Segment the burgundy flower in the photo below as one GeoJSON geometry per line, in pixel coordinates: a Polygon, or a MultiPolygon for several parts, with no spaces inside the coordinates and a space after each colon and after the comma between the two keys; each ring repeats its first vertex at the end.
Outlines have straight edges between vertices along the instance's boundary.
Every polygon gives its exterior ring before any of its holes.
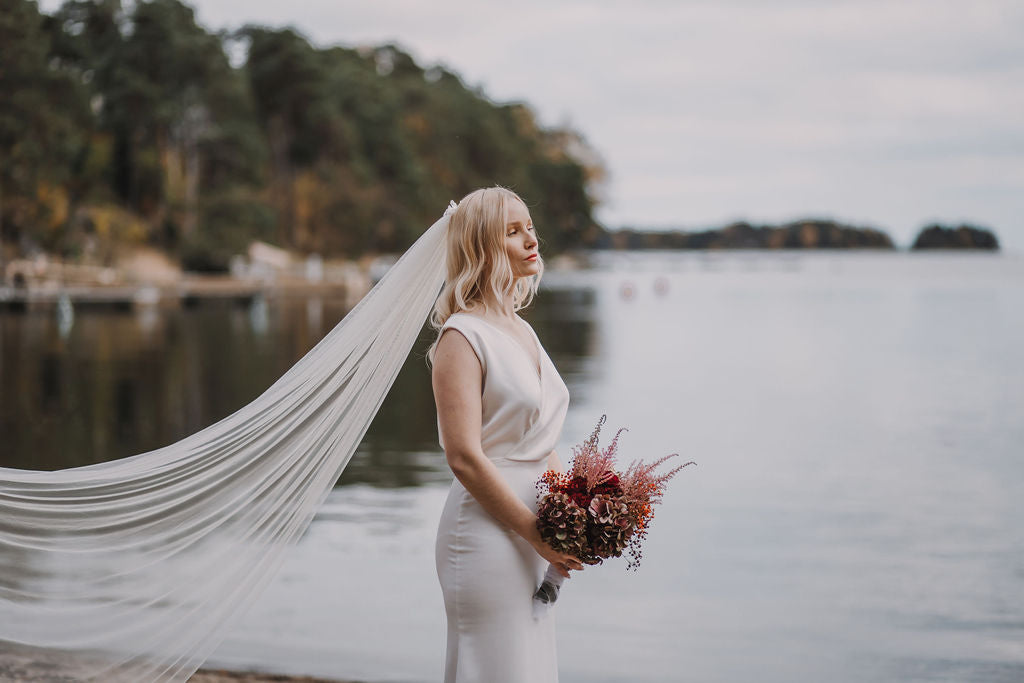
{"type": "Polygon", "coordinates": [[[546,495],[541,502],[538,512],[537,526],[543,540],[557,550],[579,556],[584,554],[588,545],[587,530],[587,514],[585,510],[574,503],[567,494],[559,492],[553,492],[546,495]]]}
{"type": "Polygon", "coordinates": [[[596,556],[604,558],[621,556],[623,550],[627,545],[634,528],[628,504],[620,497],[614,497],[603,494],[596,494],[587,510],[590,520],[588,531],[591,552],[596,556]]]}

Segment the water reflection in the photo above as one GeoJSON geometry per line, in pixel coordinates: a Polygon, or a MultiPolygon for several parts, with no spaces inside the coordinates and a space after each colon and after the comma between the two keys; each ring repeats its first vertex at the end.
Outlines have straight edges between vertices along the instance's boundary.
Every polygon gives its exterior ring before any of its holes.
{"type": "Polygon", "coordinates": [[[72,304],[69,297],[66,293],[62,293],[58,301],[56,309],[56,316],[59,334],[63,339],[69,335],[74,322],[74,312],[72,304]]]}
{"type": "Polygon", "coordinates": [[[249,307],[249,314],[250,322],[253,332],[258,335],[263,335],[268,331],[269,323],[268,305],[265,297],[262,293],[258,293],[253,297],[249,307]]]}
{"type": "Polygon", "coordinates": [[[317,296],[312,296],[306,302],[307,325],[312,329],[321,329],[323,321],[323,299],[317,296]]]}
{"type": "MultiPolygon", "coordinates": [[[[0,431],[0,466],[42,470],[59,469],[124,457],[173,443],[230,414],[262,393],[340,321],[346,312],[341,302],[315,297],[309,299],[257,296],[245,307],[226,301],[200,301],[181,309],[140,308],[136,313],[107,310],[81,311],[67,330],[53,314],[37,313],[0,315],[0,431]]],[[[432,331],[425,326],[340,483],[367,483],[387,487],[407,487],[451,477],[437,445],[436,416],[425,352],[432,340],[432,331]]],[[[594,291],[577,288],[543,290],[532,308],[524,314],[535,326],[552,359],[571,385],[584,370],[586,358],[593,354],[594,291]]]]}

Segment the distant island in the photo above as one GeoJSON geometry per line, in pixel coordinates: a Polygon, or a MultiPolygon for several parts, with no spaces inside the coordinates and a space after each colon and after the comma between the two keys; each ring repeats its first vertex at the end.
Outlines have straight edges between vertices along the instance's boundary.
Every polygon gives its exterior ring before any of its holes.
{"type": "MultiPolygon", "coordinates": [[[[635,250],[656,249],[872,249],[891,250],[896,248],[891,238],[885,231],[874,228],[847,225],[830,220],[802,219],[779,225],[764,224],[755,226],[747,222],[736,222],[720,228],[697,231],[671,230],[650,230],[628,227],[613,231],[594,228],[583,235],[586,247],[597,249],[635,250]]],[[[922,228],[910,249],[980,249],[999,250],[998,240],[990,230],[963,224],[954,228],[935,224],[922,228]]]]}
{"type": "Polygon", "coordinates": [[[924,227],[910,248],[914,250],[937,249],[981,249],[997,251],[1000,247],[997,239],[992,231],[967,224],[963,224],[953,228],[935,224],[924,227]]]}

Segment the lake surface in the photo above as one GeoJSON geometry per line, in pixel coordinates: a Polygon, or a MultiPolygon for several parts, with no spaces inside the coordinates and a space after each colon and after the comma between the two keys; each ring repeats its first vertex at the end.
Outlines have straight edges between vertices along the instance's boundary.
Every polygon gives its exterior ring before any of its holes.
{"type": "MultiPolygon", "coordinates": [[[[526,312],[573,396],[560,448],[563,462],[605,412],[604,444],[622,425],[621,458],[653,458],[673,452],[698,463],[677,475],[657,513],[639,572],[626,572],[624,560],[573,574],[558,604],[560,674],[564,683],[692,681],[1021,681],[1024,677],[1024,262],[1019,254],[663,252],[601,255],[591,270],[548,273],[538,303],[526,312]]],[[[444,614],[432,557],[436,524],[452,476],[437,445],[436,418],[425,362],[426,330],[342,479],[273,582],[207,664],[378,681],[436,682],[443,671],[444,614]]],[[[0,465],[52,469],[130,455],[172,442],[228,414],[255,397],[336,324],[345,312],[330,301],[273,299],[249,307],[209,306],[168,313],[77,313],[69,329],[47,314],[0,315],[0,465]]]]}

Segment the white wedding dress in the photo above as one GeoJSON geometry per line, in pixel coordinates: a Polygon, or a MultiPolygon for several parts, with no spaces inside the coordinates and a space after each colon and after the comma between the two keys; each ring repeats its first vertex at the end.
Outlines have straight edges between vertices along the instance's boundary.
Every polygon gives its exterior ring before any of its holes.
{"type": "MultiPolygon", "coordinates": [[[[558,681],[554,608],[536,620],[532,613],[532,595],[539,586],[548,564],[526,540],[491,517],[457,479],[453,481],[439,523],[436,542],[436,564],[447,616],[445,683],[553,683],[558,681]]],[[[523,345],[503,330],[473,314],[453,313],[441,329],[454,328],[470,342],[483,368],[481,443],[484,454],[495,464],[517,495],[534,511],[537,507],[535,483],[547,466],[547,457],[556,446],[568,410],[569,392],[532,328],[525,320],[518,320],[530,331],[540,359],[539,369],[523,345]]]]}

